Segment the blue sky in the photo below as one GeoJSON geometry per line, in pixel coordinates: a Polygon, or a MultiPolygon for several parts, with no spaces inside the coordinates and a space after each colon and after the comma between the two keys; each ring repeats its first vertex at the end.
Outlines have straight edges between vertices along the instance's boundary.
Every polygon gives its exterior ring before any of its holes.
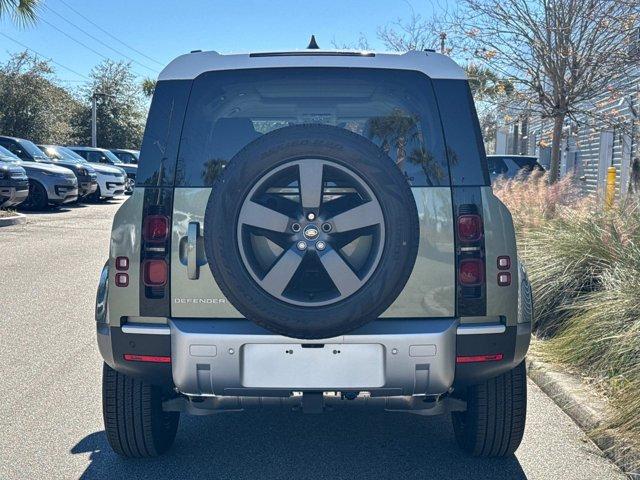
{"type": "MultiPolygon", "coordinates": [[[[400,17],[409,18],[412,6],[418,14],[429,16],[430,8],[427,1],[353,0],[259,1],[255,0],[223,1],[194,0],[182,2],[163,0],[149,1],[128,0],[92,1],[70,0],[46,0],[40,10],[40,20],[36,25],[22,28],[17,26],[8,18],[0,21],[0,31],[41,54],[69,68],[72,72],[55,65],[57,77],[71,85],[81,83],[92,67],[105,58],[128,60],[122,54],[134,59],[133,69],[140,76],[155,77],[162,66],[178,55],[195,49],[216,50],[222,53],[273,50],[304,49],[312,32],[322,48],[331,48],[332,39],[341,44],[356,41],[360,33],[367,37],[375,50],[383,48],[376,38],[376,28],[400,17]],[[73,9],[129,46],[123,45],[76,13],[73,9]],[[92,39],[76,27],[84,30],[98,39],[92,39]],[[81,46],[67,36],[75,38],[87,46],[81,46]],[[133,47],[147,57],[127,47],[133,47]]],[[[19,45],[0,34],[0,61],[5,61],[10,53],[25,50],[19,45]]]]}

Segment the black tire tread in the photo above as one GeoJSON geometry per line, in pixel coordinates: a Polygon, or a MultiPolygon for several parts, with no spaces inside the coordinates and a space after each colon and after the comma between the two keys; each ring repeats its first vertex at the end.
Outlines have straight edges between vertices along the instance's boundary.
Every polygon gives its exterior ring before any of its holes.
{"type": "Polygon", "coordinates": [[[105,363],[103,367],[103,418],[108,442],[116,453],[122,456],[139,458],[146,457],[155,457],[165,452],[171,445],[175,437],[180,414],[163,412],[161,408],[160,390],[148,384],[125,375],[114,370],[105,363]]]}
{"type": "Polygon", "coordinates": [[[526,370],[524,361],[513,369],[497,377],[467,388],[466,398],[467,402],[467,412],[453,412],[453,422],[456,439],[461,448],[473,456],[482,457],[503,457],[513,454],[521,443],[524,433],[526,417],[526,370]]]}

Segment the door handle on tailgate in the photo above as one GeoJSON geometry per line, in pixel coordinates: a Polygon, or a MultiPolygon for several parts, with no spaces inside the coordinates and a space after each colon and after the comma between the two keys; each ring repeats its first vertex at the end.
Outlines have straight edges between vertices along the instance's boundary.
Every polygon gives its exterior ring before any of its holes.
{"type": "Polygon", "coordinates": [[[199,222],[191,222],[188,224],[187,237],[187,274],[189,279],[199,279],[199,270],[197,250],[199,231],[199,222]]]}

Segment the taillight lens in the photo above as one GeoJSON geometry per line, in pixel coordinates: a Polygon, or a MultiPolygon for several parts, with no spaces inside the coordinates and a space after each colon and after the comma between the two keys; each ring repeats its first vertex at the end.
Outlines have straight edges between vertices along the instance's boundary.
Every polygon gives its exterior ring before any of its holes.
{"type": "Polygon", "coordinates": [[[466,286],[473,286],[481,284],[484,278],[483,263],[481,259],[465,259],[460,262],[459,271],[459,283],[466,286]]]}
{"type": "Polygon", "coordinates": [[[500,270],[506,270],[510,269],[511,265],[511,260],[509,256],[498,256],[497,259],[497,268],[500,270]]]}
{"type": "Polygon", "coordinates": [[[501,352],[496,354],[481,355],[467,356],[456,356],[456,363],[460,364],[469,363],[484,362],[499,361],[503,360],[504,356],[501,352]]]}
{"type": "Polygon", "coordinates": [[[145,241],[150,242],[163,242],[167,239],[169,232],[169,221],[167,217],[160,215],[150,215],[145,218],[143,228],[143,233],[145,241]]]}
{"type": "Polygon", "coordinates": [[[171,356],[160,356],[146,355],[128,354],[124,354],[124,359],[127,361],[148,362],[155,363],[171,363],[171,356]]]}
{"type": "Polygon", "coordinates": [[[497,282],[499,286],[507,286],[511,285],[511,274],[508,272],[499,272],[497,276],[497,282]]]}
{"type": "Polygon", "coordinates": [[[124,271],[128,270],[129,266],[129,258],[125,256],[118,256],[115,263],[116,265],[116,269],[120,271],[124,271]]]}
{"type": "Polygon", "coordinates": [[[459,215],[457,226],[459,240],[467,242],[478,241],[482,236],[483,231],[482,226],[482,220],[479,215],[471,214],[459,215]]]}
{"type": "Polygon", "coordinates": [[[129,283],[129,277],[127,273],[116,273],[115,278],[115,283],[117,287],[127,287],[129,283]]]}
{"type": "Polygon", "coordinates": [[[167,283],[168,277],[168,270],[167,263],[163,260],[153,259],[155,260],[146,260],[143,264],[143,278],[145,285],[154,287],[163,286],[167,283]]]}

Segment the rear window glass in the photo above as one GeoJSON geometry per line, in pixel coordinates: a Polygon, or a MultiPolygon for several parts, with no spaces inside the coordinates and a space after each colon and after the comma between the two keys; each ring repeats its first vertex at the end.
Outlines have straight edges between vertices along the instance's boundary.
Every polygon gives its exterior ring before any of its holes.
{"type": "MultiPolygon", "coordinates": [[[[194,80],[184,124],[175,177],[176,186],[210,186],[233,156],[249,143],[263,135],[280,128],[301,124],[323,124],[344,128],[367,138],[384,150],[403,172],[412,186],[449,185],[449,175],[441,126],[430,80],[420,72],[375,69],[317,68],[272,68],[205,73],[194,80]]],[[[146,161],[146,144],[142,145],[141,162],[146,161]]]]}
{"type": "Polygon", "coordinates": [[[173,184],[179,142],[185,111],[192,82],[188,80],[180,80],[178,81],[165,81],[157,83],[151,105],[138,162],[137,184],[144,186],[168,186],[173,184]]]}
{"type": "Polygon", "coordinates": [[[451,185],[456,186],[485,186],[490,184],[483,141],[472,96],[466,80],[434,80],[433,84],[439,107],[445,138],[451,176],[451,185]]]}

